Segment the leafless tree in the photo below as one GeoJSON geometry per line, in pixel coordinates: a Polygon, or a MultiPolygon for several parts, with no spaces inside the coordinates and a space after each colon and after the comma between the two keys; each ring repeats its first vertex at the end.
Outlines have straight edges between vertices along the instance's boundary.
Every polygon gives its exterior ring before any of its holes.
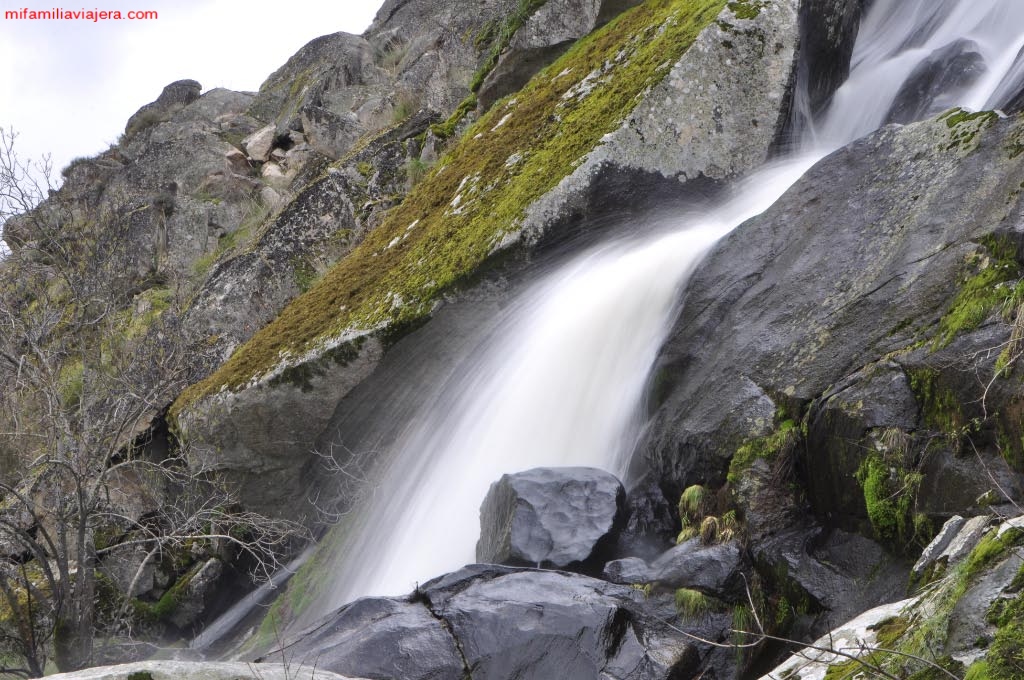
{"type": "Polygon", "coordinates": [[[142,551],[132,583],[107,627],[131,628],[131,593],[145,569],[167,554],[183,555],[199,542],[232,549],[265,575],[273,571],[288,542],[303,532],[297,525],[242,511],[235,498],[208,475],[190,469],[179,442],[166,449],[150,444],[167,406],[189,381],[196,343],[190,342],[179,318],[186,287],[164,280],[140,284],[113,224],[100,224],[50,185],[48,164],[23,163],[14,152],[14,134],[0,130],[0,217],[15,248],[0,261],[0,450],[5,464],[0,473],[0,649],[21,659],[15,667],[0,669],[24,677],[39,677],[51,658],[62,671],[83,667],[93,660],[95,639],[104,632],[97,617],[97,574],[102,561],[131,550],[142,551]],[[151,501],[138,511],[139,496],[151,501]]]}

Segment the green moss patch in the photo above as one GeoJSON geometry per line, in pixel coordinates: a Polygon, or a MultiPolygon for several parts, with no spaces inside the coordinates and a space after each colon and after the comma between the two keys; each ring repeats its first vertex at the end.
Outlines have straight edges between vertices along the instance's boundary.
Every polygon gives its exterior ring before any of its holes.
{"type": "Polygon", "coordinates": [[[880,647],[885,648],[893,648],[910,626],[910,621],[906,617],[900,616],[895,616],[883,620],[868,629],[875,632],[877,642],[880,647]]]}
{"type": "Polygon", "coordinates": [[[186,404],[224,388],[238,388],[273,369],[286,356],[300,356],[350,329],[369,331],[425,317],[442,294],[479,267],[517,227],[527,207],[569,175],[605,135],[615,130],[641,100],[643,93],[661,79],[723,7],[725,0],[648,0],[577,43],[562,58],[536,76],[518,95],[497,105],[468,130],[463,139],[350,255],[333,267],[312,289],[292,302],[277,319],[259,332],[211,377],[183,393],[171,413],[177,413],[186,404]]]}
{"type": "Polygon", "coordinates": [[[950,141],[946,150],[960,149],[966,152],[973,151],[977,146],[977,139],[979,134],[998,120],[998,114],[992,111],[968,112],[962,109],[955,108],[940,115],[940,120],[944,120],[950,130],[950,141]]]}
{"type": "Polygon", "coordinates": [[[698,590],[685,588],[676,589],[674,598],[676,608],[682,618],[689,620],[699,620],[713,613],[726,611],[727,607],[723,602],[698,590]]]}
{"type": "Polygon", "coordinates": [[[743,19],[747,20],[756,18],[760,13],[768,4],[765,0],[736,0],[738,1],[728,2],[728,9],[739,19],[743,19]]]}
{"type": "Polygon", "coordinates": [[[906,550],[914,544],[917,523],[913,512],[922,477],[920,473],[904,467],[902,460],[876,452],[871,452],[863,461],[856,474],[856,478],[863,491],[867,514],[875,535],[879,539],[900,550],[906,550]]]}
{"type": "Polygon", "coordinates": [[[985,252],[971,258],[961,285],[953,301],[939,323],[938,333],[933,343],[933,350],[947,346],[958,334],[972,330],[978,327],[997,310],[1003,310],[1005,314],[1013,313],[1024,299],[1024,287],[1021,283],[1021,267],[1016,258],[1016,248],[1009,240],[990,236],[981,241],[985,252]]]}
{"type": "Polygon", "coordinates": [[[772,460],[781,453],[793,450],[799,438],[800,430],[792,419],[785,419],[779,422],[774,432],[766,436],[748,440],[737,449],[731,461],[727,477],[728,481],[731,485],[737,484],[746,470],[758,459],[772,460]]]}

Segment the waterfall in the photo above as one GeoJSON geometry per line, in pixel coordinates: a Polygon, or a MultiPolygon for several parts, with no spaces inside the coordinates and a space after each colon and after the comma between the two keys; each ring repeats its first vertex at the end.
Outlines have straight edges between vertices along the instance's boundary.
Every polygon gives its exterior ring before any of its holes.
{"type": "Polygon", "coordinates": [[[831,105],[808,126],[792,157],[752,173],[709,210],[680,219],[668,230],[644,237],[606,243],[581,254],[531,286],[508,307],[478,349],[456,366],[442,389],[413,418],[387,456],[389,461],[371,502],[352,520],[329,575],[329,593],[310,616],[320,615],[359,596],[408,594],[414,585],[474,561],[479,507],[490,484],[503,474],[540,466],[588,465],[622,474],[631,454],[647,375],[678,311],[679,290],[713,243],[745,220],[765,211],[823,155],[893,120],[930,115],[956,104],[973,109],[1002,107],[1024,87],[1024,3],[1019,0],[876,0],[863,20],[847,82],[835,93],[831,105]]]}
{"type": "Polygon", "coordinates": [[[416,584],[474,561],[474,548],[479,532],[478,510],[490,484],[503,474],[543,466],[595,466],[623,475],[639,422],[638,409],[649,371],[673,318],[680,285],[712,245],[737,224],[767,209],[813,162],[803,157],[763,171],[734,190],[734,196],[712,211],[654,240],[606,243],[584,253],[528,289],[511,307],[480,353],[467,359],[446,385],[445,396],[425,408],[417,426],[401,440],[369,512],[361,514],[336,575],[330,605],[337,605],[363,595],[392,595],[410,592],[416,584]]]}
{"type": "Polygon", "coordinates": [[[971,83],[952,76],[952,86],[933,85],[923,106],[928,114],[959,103],[966,108],[996,107],[1019,89],[1024,82],[1024,3],[1016,0],[877,0],[864,20],[854,54],[850,77],[835,95],[831,106],[811,127],[799,155],[753,173],[711,212],[682,221],[669,233],[625,243],[612,242],[583,253],[527,290],[506,312],[492,341],[458,367],[446,388],[447,397],[425,406],[416,426],[398,444],[371,507],[363,515],[345,546],[324,611],[363,595],[394,595],[408,592],[418,583],[472,562],[479,529],[478,508],[490,484],[504,474],[539,466],[588,465],[623,474],[638,424],[639,405],[650,368],[674,317],[679,289],[711,246],[734,227],[769,208],[821,156],[885,123],[908,79],[928,66],[929,60],[954,46],[977,50],[983,67],[971,83]]]}

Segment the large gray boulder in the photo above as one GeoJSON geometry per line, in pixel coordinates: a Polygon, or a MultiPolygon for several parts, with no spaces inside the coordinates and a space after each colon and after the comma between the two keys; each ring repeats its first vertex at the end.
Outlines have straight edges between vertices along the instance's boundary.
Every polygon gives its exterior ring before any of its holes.
{"type": "Polygon", "coordinates": [[[947,109],[959,99],[959,95],[986,74],[987,67],[979,45],[974,40],[961,39],[937,50],[919,65],[910,75],[898,93],[886,118],[886,123],[905,123],[922,119],[930,115],[935,115],[947,109]]]}
{"type": "Polygon", "coordinates": [[[621,528],[626,491],[615,475],[593,468],[538,468],[504,476],[492,485],[481,507],[481,533],[475,554],[479,562],[553,567],[562,568],[600,558],[600,553],[614,545],[617,531],[621,528]]]}
{"type": "Polygon", "coordinates": [[[364,598],[345,606],[266,657],[266,662],[282,658],[336,672],[377,678],[392,677],[413,680],[458,680],[464,677],[464,665],[460,657],[457,639],[424,603],[385,598],[364,598]]]}
{"type": "MultiPolygon", "coordinates": [[[[1024,172],[1024,156],[1010,152],[1024,123],[1019,119],[997,120],[994,115],[960,120],[934,120],[903,127],[889,127],[832,154],[817,164],[769,210],[739,227],[717,245],[691,278],[681,315],[663,353],[658,373],[668,385],[641,449],[651,466],[681,487],[724,475],[728,460],[744,441],[769,433],[779,405],[796,412],[857,371],[890,355],[903,369],[928,363],[949,386],[970,372],[992,376],[996,352],[974,354],[983,346],[994,347],[1008,340],[1010,329],[996,314],[971,343],[946,347],[947,354],[932,357],[933,345],[925,341],[955,295],[967,261],[991,262],[991,256],[979,243],[986,235],[1015,241],[1021,228],[1020,178],[1024,172]]],[[[862,424],[906,423],[907,407],[888,391],[868,387],[885,400],[865,409],[862,424]]],[[[981,384],[959,380],[959,389],[972,395],[956,396],[968,419],[980,411],[981,384]]],[[[1017,380],[995,384],[993,391],[1008,390],[998,399],[991,393],[989,404],[1011,403],[1017,380]]],[[[809,448],[805,453],[811,460],[824,452],[809,448]]],[[[893,380],[884,370],[876,380],[893,380]]]]}
{"type": "Polygon", "coordinates": [[[741,570],[746,562],[737,542],[733,541],[712,545],[703,545],[698,537],[686,541],[664,552],[649,564],[638,558],[632,557],[614,560],[606,564],[603,570],[603,577],[611,582],[625,584],[640,584],[655,583],[660,586],[675,589],[681,588],[694,589],[719,598],[731,600],[742,599],[743,585],[741,570]]]}
{"type": "MultiPolygon", "coordinates": [[[[279,133],[302,129],[302,112],[309,107],[322,108],[339,114],[362,110],[370,102],[378,102],[392,89],[389,74],[375,62],[374,47],[363,37],[341,32],[315,38],[303,47],[263,83],[249,111],[255,117],[275,125],[279,133]]],[[[371,111],[364,112],[368,122],[371,111]]]]}
{"type": "Polygon", "coordinates": [[[661,621],[673,614],[646,604],[641,591],[573,574],[475,565],[421,585],[411,600],[372,598],[351,603],[284,646],[282,652],[297,663],[317,664],[317,668],[372,677],[497,680],[549,680],[554,677],[583,680],[596,678],[646,680],[692,677],[701,659],[695,648],[661,621]]]}

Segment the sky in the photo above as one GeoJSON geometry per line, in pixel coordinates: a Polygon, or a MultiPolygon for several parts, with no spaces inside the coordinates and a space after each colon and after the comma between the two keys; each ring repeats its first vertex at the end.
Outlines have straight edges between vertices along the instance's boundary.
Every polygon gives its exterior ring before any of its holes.
{"type": "Polygon", "coordinates": [[[16,149],[22,159],[50,154],[57,171],[75,157],[93,155],[106,149],[122,133],[128,118],[139,108],[157,98],[165,85],[184,78],[200,81],[204,92],[217,87],[253,91],[303,45],[318,36],[339,31],[361,34],[370,24],[382,0],[58,0],[0,0],[0,10],[121,10],[156,10],[156,20],[10,20],[0,11],[0,127],[17,131],[16,149]]]}

